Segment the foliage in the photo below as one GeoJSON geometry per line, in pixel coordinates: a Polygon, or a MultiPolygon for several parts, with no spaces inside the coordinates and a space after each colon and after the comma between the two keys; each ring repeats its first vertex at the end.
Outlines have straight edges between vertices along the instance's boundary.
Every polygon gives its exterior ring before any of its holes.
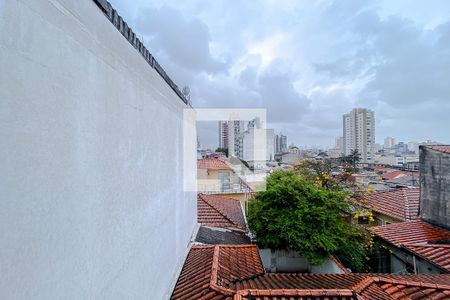
{"type": "Polygon", "coordinates": [[[318,186],[330,189],[337,187],[339,183],[332,175],[332,165],[330,160],[322,160],[318,161],[314,160],[302,160],[299,164],[294,166],[294,172],[298,175],[307,180],[314,183],[318,186]]]}
{"type": "Polygon", "coordinates": [[[357,149],[353,149],[355,150],[352,150],[350,155],[345,156],[341,158],[342,162],[348,164],[352,166],[354,170],[352,171],[356,172],[357,170],[357,165],[361,160],[361,155],[357,149]]]}
{"type": "Polygon", "coordinates": [[[350,205],[347,200],[347,193],[338,189],[329,189],[313,183],[306,178],[297,175],[293,172],[283,171],[276,171],[267,179],[266,190],[256,194],[255,198],[249,203],[249,213],[248,220],[250,228],[255,234],[258,244],[262,247],[294,250],[305,256],[313,264],[320,264],[332,253],[346,253],[348,248],[363,247],[364,241],[364,233],[345,219],[345,212],[350,210],[350,205]]]}
{"type": "Polygon", "coordinates": [[[228,155],[228,148],[222,148],[220,147],[216,149],[215,152],[221,152],[225,154],[227,157],[228,155]]]}

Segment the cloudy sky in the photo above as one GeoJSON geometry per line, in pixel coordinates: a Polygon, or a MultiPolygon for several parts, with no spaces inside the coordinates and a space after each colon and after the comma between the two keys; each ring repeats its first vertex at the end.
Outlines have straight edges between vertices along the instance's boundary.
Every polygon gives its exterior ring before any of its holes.
{"type": "MultiPolygon", "coordinates": [[[[143,39],[148,48],[179,86],[190,85],[193,105],[198,108],[267,108],[269,126],[288,135],[288,142],[303,146],[333,146],[335,136],[342,135],[342,115],[355,107],[365,107],[376,111],[376,141],[382,143],[385,136],[393,136],[402,141],[421,141],[429,139],[450,144],[450,1],[374,0],[369,1],[345,0],[263,0],[259,1],[229,0],[168,0],[164,1],[134,0],[109,0],[113,5],[143,39]]],[[[203,124],[198,131],[203,146],[217,147],[217,124],[203,124]]]]}

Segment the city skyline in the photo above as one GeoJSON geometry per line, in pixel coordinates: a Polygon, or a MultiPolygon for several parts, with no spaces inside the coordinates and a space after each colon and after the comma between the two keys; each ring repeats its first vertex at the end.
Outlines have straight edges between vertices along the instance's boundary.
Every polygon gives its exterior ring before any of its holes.
{"type": "MultiPolygon", "coordinates": [[[[242,3],[218,1],[206,3],[195,0],[154,2],[113,0],[112,4],[120,10],[127,21],[133,27],[178,86],[190,85],[193,107],[206,108],[268,108],[268,126],[289,135],[293,144],[332,146],[335,136],[340,134],[341,116],[355,107],[365,107],[374,111],[377,116],[377,140],[394,135],[400,140],[434,140],[450,144],[450,138],[445,129],[450,127],[446,113],[450,111],[449,86],[444,82],[450,66],[448,51],[450,42],[448,34],[450,1],[434,1],[432,5],[419,2],[391,1],[325,1],[313,2],[301,1],[242,3]]],[[[199,129],[202,144],[216,144],[216,129],[199,129]]]]}

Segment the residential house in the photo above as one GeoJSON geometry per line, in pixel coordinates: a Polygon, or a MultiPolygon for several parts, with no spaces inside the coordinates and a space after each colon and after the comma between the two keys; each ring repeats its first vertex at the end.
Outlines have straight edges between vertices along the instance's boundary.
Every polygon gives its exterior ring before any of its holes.
{"type": "Polygon", "coordinates": [[[439,227],[430,224],[422,220],[418,219],[413,221],[392,224],[384,226],[379,226],[372,229],[377,239],[378,249],[378,272],[383,273],[397,273],[432,274],[450,273],[450,246],[448,242],[450,239],[450,232],[439,227]]]}
{"type": "Polygon", "coordinates": [[[197,177],[198,193],[213,194],[221,197],[225,197],[239,199],[246,211],[247,207],[247,203],[249,198],[253,192],[252,188],[248,185],[243,176],[238,175],[230,163],[226,159],[210,158],[206,158],[197,160],[197,177]]]}
{"type": "Polygon", "coordinates": [[[358,219],[358,223],[374,226],[384,225],[401,222],[410,221],[418,218],[420,192],[419,188],[404,188],[402,189],[388,190],[369,194],[360,204],[371,211],[373,216],[374,221],[369,221],[368,213],[362,214],[358,219]]]}
{"type": "Polygon", "coordinates": [[[450,273],[450,217],[448,213],[450,209],[450,146],[434,145],[432,146],[420,146],[420,153],[421,162],[420,171],[420,185],[419,218],[412,220],[405,220],[405,222],[371,228],[377,241],[378,261],[378,272],[404,273],[450,273]]]}
{"type": "Polygon", "coordinates": [[[239,183],[236,177],[233,170],[230,166],[226,161],[222,159],[212,158],[205,158],[197,160],[197,177],[198,191],[206,193],[219,193],[230,192],[235,189],[239,189],[239,183]]]}
{"type": "Polygon", "coordinates": [[[294,300],[311,299],[333,299],[337,300],[362,299],[372,300],[379,299],[448,299],[450,292],[450,275],[411,275],[331,274],[265,273],[256,245],[193,245],[190,251],[171,297],[172,300],[191,299],[264,300],[290,299],[294,300]]]}
{"type": "Polygon", "coordinates": [[[198,243],[209,244],[250,244],[250,238],[246,235],[247,229],[246,221],[242,205],[238,199],[223,197],[212,195],[199,194],[197,198],[197,219],[200,227],[196,235],[195,241],[198,243]]]}
{"type": "Polygon", "coordinates": [[[422,218],[427,221],[450,230],[450,145],[434,145],[432,146],[420,146],[420,176],[421,198],[420,210],[422,218]]]}

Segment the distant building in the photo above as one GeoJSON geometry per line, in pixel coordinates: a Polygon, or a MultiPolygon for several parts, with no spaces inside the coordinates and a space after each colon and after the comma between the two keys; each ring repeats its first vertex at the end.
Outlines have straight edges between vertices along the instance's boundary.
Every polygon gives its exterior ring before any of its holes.
{"type": "Polygon", "coordinates": [[[229,144],[229,138],[228,121],[219,121],[219,147],[222,148],[228,148],[229,144]]]}
{"type": "Polygon", "coordinates": [[[344,146],[344,141],[343,136],[338,136],[340,137],[336,137],[335,142],[335,149],[340,150],[342,153],[344,146]]]}
{"type": "Polygon", "coordinates": [[[228,152],[229,156],[232,156],[241,158],[242,156],[242,135],[245,130],[245,121],[235,120],[233,121],[229,121],[228,124],[228,152]]]}
{"type": "Polygon", "coordinates": [[[395,138],[391,137],[386,137],[384,141],[384,149],[389,149],[393,148],[396,143],[395,138]]]}
{"type": "Polygon", "coordinates": [[[287,152],[287,136],[280,133],[281,134],[277,134],[274,136],[275,148],[275,153],[283,153],[287,152]]]}
{"type": "Polygon", "coordinates": [[[275,145],[274,141],[275,137],[273,129],[265,129],[266,135],[266,144],[264,149],[263,145],[258,145],[259,141],[255,139],[255,130],[263,130],[253,127],[249,127],[247,131],[245,131],[243,135],[242,142],[243,149],[241,158],[249,164],[249,166],[260,169],[265,168],[266,162],[274,159],[275,153],[275,145]],[[265,150],[265,154],[261,153],[265,150]]]}
{"type": "Polygon", "coordinates": [[[416,154],[420,153],[419,152],[419,143],[414,141],[412,141],[407,143],[408,151],[413,152],[416,154]]]}
{"type": "Polygon", "coordinates": [[[375,139],[375,115],[373,111],[363,108],[355,108],[350,113],[343,115],[343,153],[346,155],[350,155],[352,151],[356,150],[360,153],[362,162],[372,162],[374,153],[375,139]]]}

